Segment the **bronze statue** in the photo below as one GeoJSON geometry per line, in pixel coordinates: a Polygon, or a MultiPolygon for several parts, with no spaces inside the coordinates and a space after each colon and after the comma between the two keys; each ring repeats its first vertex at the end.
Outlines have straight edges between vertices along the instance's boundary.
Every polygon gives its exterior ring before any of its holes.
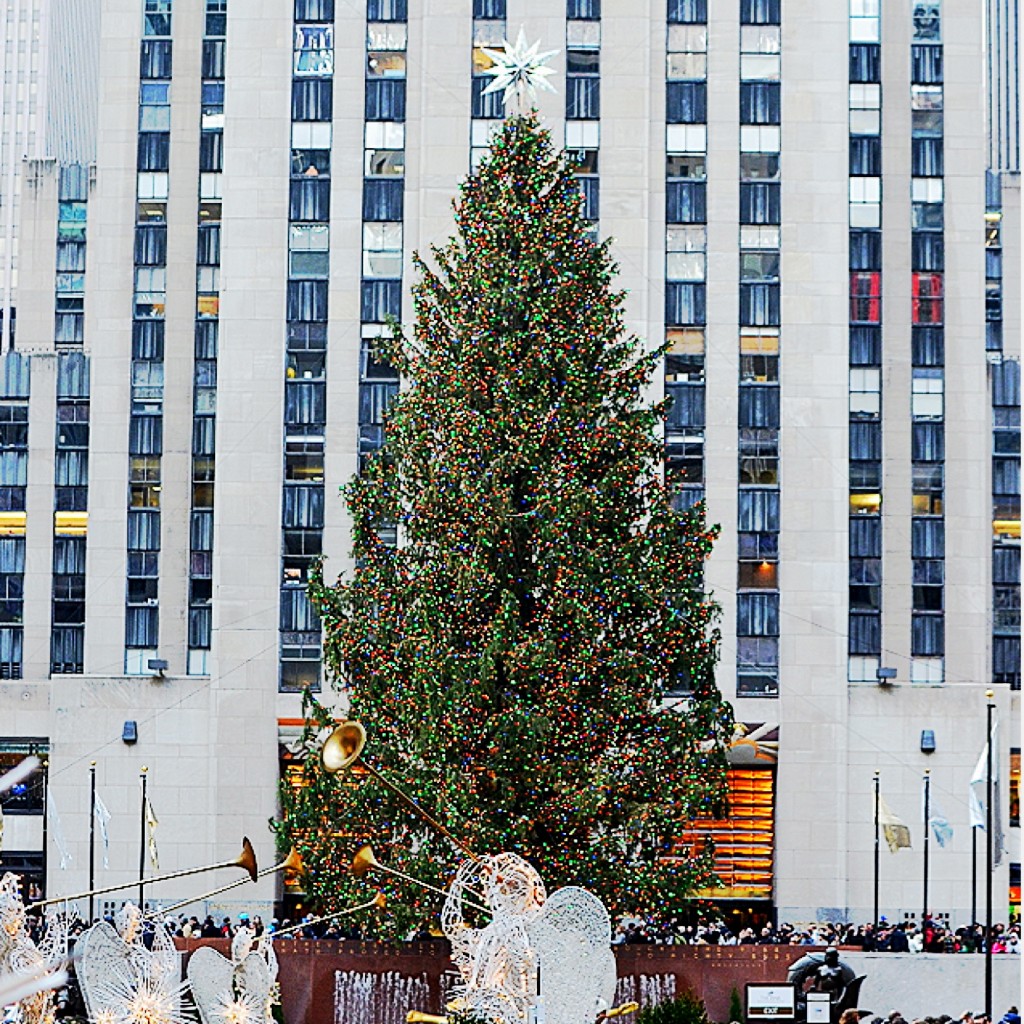
{"type": "Polygon", "coordinates": [[[807,993],[827,993],[830,998],[830,1017],[832,1024],[837,1024],[844,1010],[855,1008],[864,976],[857,976],[851,967],[840,960],[838,950],[830,945],[824,953],[810,953],[791,964],[788,970],[787,981],[796,986],[796,1022],[807,1022],[807,993]]]}

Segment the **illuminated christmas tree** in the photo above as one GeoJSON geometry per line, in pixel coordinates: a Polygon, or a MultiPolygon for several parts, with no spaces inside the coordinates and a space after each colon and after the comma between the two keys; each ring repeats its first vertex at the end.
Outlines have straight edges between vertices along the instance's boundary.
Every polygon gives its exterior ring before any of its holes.
{"type": "MultiPolygon", "coordinates": [[[[613,912],[669,912],[711,877],[707,860],[669,857],[690,820],[721,812],[725,796],[725,745],[732,714],[715,687],[715,608],[703,595],[702,570],[714,539],[699,507],[677,512],[662,479],[663,406],[645,396],[662,356],[626,333],[609,247],[588,237],[574,170],[533,115],[509,117],[478,172],[467,179],[455,206],[456,236],[417,265],[414,333],[380,343],[405,384],[388,412],[385,447],[347,488],[356,568],[333,587],[316,578],[310,590],[323,620],[326,666],[370,736],[365,756],[476,851],[513,851],[534,862],[549,888],[578,883],[595,891],[613,912]]],[[[282,844],[296,842],[312,869],[306,891],[326,907],[365,899],[366,885],[345,874],[353,850],[369,840],[382,861],[441,886],[462,855],[370,779],[328,777],[316,763],[312,734],[330,721],[324,709],[310,699],[310,752],[302,788],[283,787],[282,844]]],[[[399,930],[428,916],[438,897],[404,885],[388,916],[399,930]]]]}

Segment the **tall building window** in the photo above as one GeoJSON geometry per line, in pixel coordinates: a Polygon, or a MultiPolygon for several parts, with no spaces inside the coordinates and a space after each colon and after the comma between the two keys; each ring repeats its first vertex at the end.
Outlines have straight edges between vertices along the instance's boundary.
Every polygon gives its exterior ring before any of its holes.
{"type": "Polygon", "coordinates": [[[0,679],[22,679],[26,511],[28,456],[30,375],[30,358],[12,349],[0,357],[0,679]]]}
{"type": "Polygon", "coordinates": [[[849,210],[849,307],[848,350],[849,372],[849,549],[848,680],[875,683],[882,645],[882,523],[881,517],[883,432],[881,418],[882,286],[881,127],[881,22],[879,5],[869,0],[851,0],[849,8],[849,210]]]}
{"type": "Polygon", "coordinates": [[[84,338],[84,317],[86,250],[86,229],[89,182],[89,168],[79,164],[60,167],[58,185],[58,212],[56,252],[54,343],[58,349],[82,345],[84,338]]]}
{"type": "MultiPolygon", "coordinates": [[[[199,134],[200,157],[197,214],[196,293],[193,351],[193,391],[189,541],[187,652],[186,672],[191,675],[208,674],[212,632],[213,522],[216,467],[215,462],[220,280],[221,205],[220,175],[223,161],[224,105],[223,63],[225,52],[228,12],[227,0],[207,0],[203,52],[217,52],[218,60],[204,63],[202,70],[199,134]]],[[[308,21],[315,22],[325,5],[321,0],[298,1],[297,8],[308,21]]]]}
{"type": "Polygon", "coordinates": [[[707,107],[707,38],[706,10],[702,3],[669,3],[666,27],[666,214],[665,259],[665,329],[667,346],[664,371],[665,394],[671,401],[666,425],[665,444],[666,477],[676,508],[688,508],[704,499],[706,306],[707,268],[706,189],[707,107]]]}
{"type": "Polygon", "coordinates": [[[597,148],[597,140],[591,136],[587,128],[579,125],[571,128],[568,122],[595,121],[600,118],[600,48],[601,38],[600,5],[596,0],[567,0],[566,15],[566,72],[565,107],[567,142],[567,149],[586,149],[597,148]],[[571,137],[574,133],[586,138],[579,140],[571,137]]]}
{"type": "Polygon", "coordinates": [[[143,0],[143,39],[140,45],[140,69],[137,162],[136,214],[129,440],[129,488],[124,672],[129,675],[149,673],[148,661],[157,657],[159,644],[159,611],[158,604],[162,477],[165,317],[167,281],[166,211],[168,198],[172,51],[172,0],[143,0]]]}
{"type": "MultiPolygon", "coordinates": [[[[321,554],[324,519],[324,469],[326,430],[326,362],[331,213],[330,207],[334,53],[334,3],[297,2],[294,28],[296,45],[292,87],[292,127],[288,242],[287,331],[284,376],[284,480],[281,511],[282,540],[279,603],[279,688],[283,693],[320,688],[321,625],[306,594],[311,562],[321,554]]],[[[391,48],[396,37],[404,38],[404,25],[390,24],[399,4],[370,2],[369,8],[381,23],[368,25],[366,66],[366,117],[378,120],[387,117],[404,118],[404,54],[391,48]]],[[[390,201],[385,190],[375,193],[364,190],[364,204],[384,206],[390,201]]],[[[213,530],[205,517],[194,525],[196,529],[213,530]]],[[[382,172],[394,157],[380,155],[382,172]]]]}
{"type": "Polygon", "coordinates": [[[58,355],[55,448],[55,498],[52,576],[51,674],[81,674],[84,670],[85,592],[85,566],[88,518],[88,460],[90,429],[90,363],[88,357],[77,351],[58,355]]]}
{"type": "Polygon", "coordinates": [[[779,508],[781,417],[779,385],[782,325],[780,266],[781,182],[781,33],[779,4],[760,0],[740,0],[739,171],[739,339],[738,424],[739,534],[737,576],[736,697],[777,696],[779,692],[779,508]]]}
{"type": "Polygon", "coordinates": [[[495,81],[494,76],[486,72],[492,67],[492,61],[485,51],[501,49],[507,33],[505,0],[473,0],[473,45],[471,59],[471,169],[475,169],[483,155],[488,151],[489,144],[488,139],[495,122],[504,119],[503,90],[485,92],[495,81]]]}
{"type": "Polygon", "coordinates": [[[1020,361],[1005,358],[989,366],[993,425],[992,468],[992,510],[993,532],[992,567],[992,682],[1019,689],[1021,684],[1020,537],[1021,498],[1020,483],[1020,361]]]}
{"type": "MultiPolygon", "coordinates": [[[[944,514],[944,300],[943,119],[944,91],[939,72],[942,64],[941,3],[913,4],[911,19],[911,194],[912,208],[911,261],[912,382],[911,401],[911,499],[914,524],[939,521],[944,514]]],[[[912,551],[911,682],[942,683],[944,675],[944,564],[943,555],[923,555],[912,551]]]]}

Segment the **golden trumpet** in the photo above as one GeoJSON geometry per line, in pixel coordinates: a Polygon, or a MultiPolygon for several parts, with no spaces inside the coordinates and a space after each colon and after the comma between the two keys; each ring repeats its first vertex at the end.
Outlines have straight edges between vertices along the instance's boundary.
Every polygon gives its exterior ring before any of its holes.
{"type": "Polygon", "coordinates": [[[306,927],[335,919],[374,907],[382,909],[386,906],[386,900],[382,892],[378,892],[373,899],[363,904],[326,915],[315,918],[310,921],[304,921],[288,928],[273,932],[271,937],[276,938],[299,930],[306,927]]]}
{"type": "Polygon", "coordinates": [[[412,1010],[407,1013],[406,1018],[407,1024],[448,1024],[448,1017],[446,1016],[425,1013],[418,1011],[412,1010]]]}
{"type": "MultiPolygon", "coordinates": [[[[382,864],[377,860],[371,846],[367,844],[361,847],[354,856],[350,866],[350,871],[356,878],[364,878],[371,870],[377,870],[389,874],[427,889],[445,897],[449,896],[449,892],[398,870],[382,864]]],[[[491,913],[486,907],[465,901],[472,908],[485,913],[491,913]]]]}
{"type": "MultiPolygon", "coordinates": [[[[250,878],[242,878],[209,891],[186,899],[144,915],[148,918],[157,918],[192,904],[238,887],[247,883],[250,878]]],[[[279,863],[257,872],[257,878],[271,874],[283,870],[286,880],[305,874],[305,867],[300,854],[293,846],[287,857],[279,863]]]]}
{"type": "MultiPolygon", "coordinates": [[[[360,760],[367,738],[365,727],[357,721],[346,721],[339,724],[325,741],[321,751],[321,764],[330,775],[348,769],[360,760]]],[[[396,796],[436,831],[447,839],[473,861],[480,860],[469,848],[411,798],[370,765],[364,759],[360,762],[364,770],[396,796]]]]}
{"type": "Polygon", "coordinates": [[[631,1001],[609,1009],[603,1015],[603,1019],[611,1018],[623,1015],[635,1013],[639,1009],[639,1005],[636,1001],[631,1001]]]}
{"type": "Polygon", "coordinates": [[[28,910],[125,889],[139,887],[140,883],[147,885],[226,867],[240,867],[247,871],[251,880],[255,881],[258,876],[256,857],[252,846],[248,838],[244,836],[242,850],[238,857],[233,860],[200,867],[182,870],[151,878],[137,879],[128,882],[102,887],[74,894],[55,897],[30,904],[24,909],[28,910]]]}

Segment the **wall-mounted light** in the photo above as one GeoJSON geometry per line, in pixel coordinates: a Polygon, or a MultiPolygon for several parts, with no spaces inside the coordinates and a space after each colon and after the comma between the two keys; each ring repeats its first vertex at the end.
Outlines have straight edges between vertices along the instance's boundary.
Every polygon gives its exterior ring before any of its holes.
{"type": "Polygon", "coordinates": [[[930,754],[935,753],[936,747],[936,743],[934,730],[930,729],[925,729],[921,731],[920,746],[921,753],[930,754]]]}
{"type": "Polygon", "coordinates": [[[897,669],[889,667],[879,667],[876,671],[876,679],[879,685],[887,686],[893,683],[897,676],[897,669]]]}
{"type": "Polygon", "coordinates": [[[122,740],[126,745],[132,745],[137,742],[138,736],[137,722],[134,720],[127,720],[123,723],[122,740]]]}

